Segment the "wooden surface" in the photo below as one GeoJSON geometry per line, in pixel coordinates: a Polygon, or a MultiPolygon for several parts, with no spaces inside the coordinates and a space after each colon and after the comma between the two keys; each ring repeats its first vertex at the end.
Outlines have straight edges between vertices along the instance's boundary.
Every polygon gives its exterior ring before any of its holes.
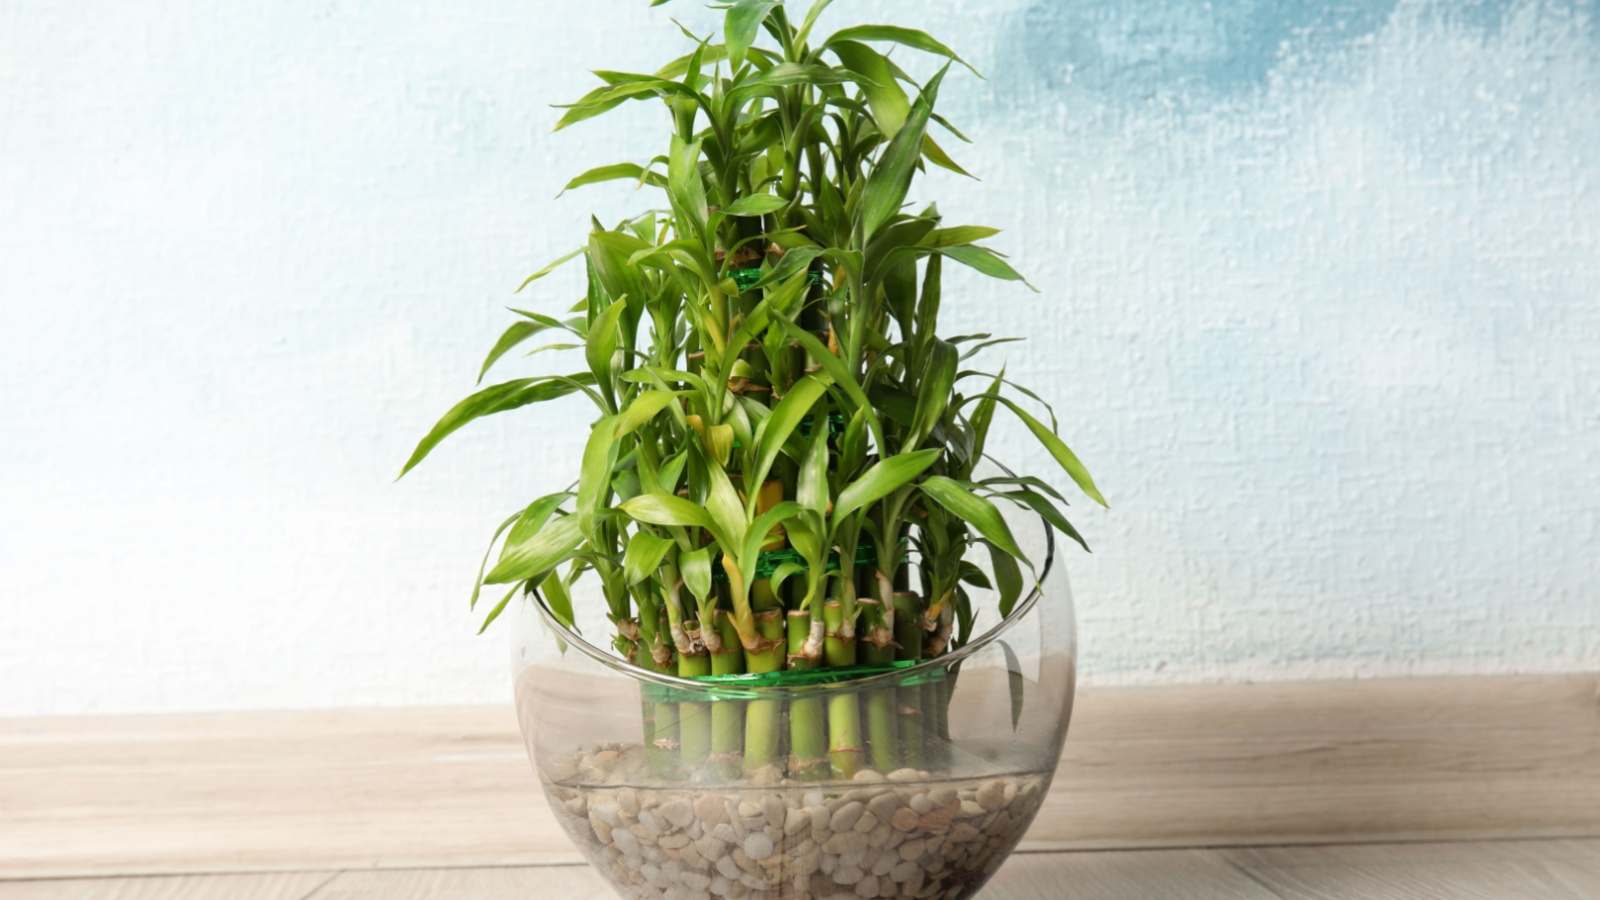
{"type": "MultiPolygon", "coordinates": [[[[1303,846],[1294,848],[1052,852],[1014,856],[979,897],[983,900],[1456,900],[1592,900],[1600,895],[1600,840],[1538,840],[1441,844],[1303,846]]],[[[598,900],[614,896],[590,869],[576,866],[409,869],[242,875],[0,881],[0,900],[381,900],[598,900]]]]}
{"type": "MultiPolygon", "coordinates": [[[[1083,693],[1057,781],[1024,850],[1539,837],[1600,837],[1600,695],[1592,674],[1101,690],[1083,693]]],[[[532,776],[509,707],[0,720],[0,878],[147,873],[296,871],[574,863],[579,859],[552,820],[532,776]]],[[[1289,893],[1297,865],[1262,865],[1285,875],[1256,882],[1289,893]]],[[[271,879],[239,888],[275,898],[271,879]]],[[[1090,856],[1075,856],[1086,880],[1094,877],[1090,856]]],[[[1368,878],[1381,879],[1386,869],[1374,861],[1368,878]]],[[[1026,860],[1006,872],[1027,873],[1026,860]]]]}

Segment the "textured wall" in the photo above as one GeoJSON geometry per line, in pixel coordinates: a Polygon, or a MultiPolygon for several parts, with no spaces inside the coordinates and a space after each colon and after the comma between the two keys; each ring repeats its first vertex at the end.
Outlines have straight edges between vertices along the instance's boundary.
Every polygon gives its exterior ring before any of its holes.
{"type": "MultiPolygon", "coordinates": [[[[1024,333],[1033,341],[1006,354],[1011,371],[1055,401],[1067,436],[1094,469],[1115,510],[1078,514],[1098,553],[1071,557],[1090,680],[1228,679],[1558,669],[1600,666],[1600,389],[1600,29],[1578,3],[1220,3],[982,0],[936,3],[836,3],[828,22],[922,18],[988,74],[947,83],[946,110],[978,143],[956,154],[983,182],[936,176],[920,187],[954,220],[1007,226],[998,243],[1044,290],[1039,296],[956,272],[946,278],[951,329],[1024,333]]],[[[494,700],[506,696],[503,639],[472,637],[464,590],[490,525],[522,499],[564,483],[573,471],[586,410],[574,402],[560,420],[511,416],[473,428],[399,486],[390,480],[421,429],[464,392],[521,275],[577,242],[591,210],[611,219],[640,202],[622,186],[552,200],[564,176],[594,163],[658,153],[660,116],[652,109],[550,135],[551,104],[583,92],[586,67],[644,68],[679,48],[669,11],[702,28],[713,14],[693,3],[647,13],[643,0],[455,5],[296,0],[272,5],[12,2],[0,19],[0,713],[494,700]]],[[[526,301],[552,310],[579,290],[572,271],[526,301]]]]}

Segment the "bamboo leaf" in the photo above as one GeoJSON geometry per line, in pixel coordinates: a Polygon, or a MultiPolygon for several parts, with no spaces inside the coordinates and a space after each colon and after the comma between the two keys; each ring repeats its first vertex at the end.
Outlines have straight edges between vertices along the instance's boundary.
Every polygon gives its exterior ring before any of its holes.
{"type": "Polygon", "coordinates": [[[518,293],[534,281],[540,279],[582,253],[584,248],[580,247],[560,257],[527,277],[517,288],[518,293]]]}
{"type": "Polygon", "coordinates": [[[829,453],[828,446],[829,432],[825,410],[818,408],[806,455],[801,464],[797,483],[796,500],[819,516],[826,516],[830,502],[828,478],[828,465],[829,453]]]}
{"type": "Polygon", "coordinates": [[[626,297],[617,300],[607,307],[595,320],[586,337],[585,358],[597,383],[604,384],[609,380],[613,356],[618,346],[620,337],[618,325],[626,305],[626,297]]]}
{"type": "Polygon", "coordinates": [[[1051,454],[1084,493],[1105,508],[1108,504],[1094,482],[1087,469],[1068,446],[1050,429],[1008,398],[998,396],[998,401],[1012,410],[1051,454]]]}
{"type": "Polygon", "coordinates": [[[1037,291],[1026,279],[993,251],[978,245],[962,245],[943,248],[939,252],[990,277],[1011,281],[1020,281],[1037,291]]]}
{"type": "Polygon", "coordinates": [[[920,242],[921,246],[933,249],[969,244],[1000,234],[1001,229],[984,226],[966,225],[932,229],[920,242]]]}
{"type": "Polygon", "coordinates": [[[926,470],[943,453],[940,447],[893,455],[876,463],[854,481],[839,492],[833,515],[834,522],[841,522],[853,512],[879,500],[906,484],[926,470]]]}
{"type": "Polygon", "coordinates": [[[921,151],[924,158],[946,170],[977,180],[977,178],[953,160],[948,154],[934,139],[931,135],[924,134],[921,151]]]}
{"type": "Polygon", "coordinates": [[[911,108],[911,102],[897,82],[892,65],[882,54],[862,43],[845,40],[830,41],[828,47],[846,68],[862,76],[861,89],[866,98],[874,121],[885,138],[892,138],[906,120],[911,108]]]}
{"type": "Polygon", "coordinates": [[[623,566],[627,585],[631,586],[650,579],[656,575],[667,553],[675,546],[673,541],[669,538],[658,536],[642,530],[636,532],[630,539],[625,551],[623,566]]]}
{"type": "Polygon", "coordinates": [[[798,32],[794,42],[796,46],[804,46],[809,38],[810,33],[823,11],[831,4],[832,0],[814,0],[808,11],[798,32]]]}
{"type": "MultiPolygon", "coordinates": [[[[744,506],[723,467],[715,460],[707,467],[710,484],[704,503],[706,511],[717,527],[718,542],[722,544],[725,553],[736,553],[743,542],[748,524],[744,511],[744,506]]],[[[753,492],[758,489],[758,484],[750,487],[753,492]]]]}
{"type": "MultiPolygon", "coordinates": [[[[781,451],[800,422],[808,416],[819,398],[825,393],[828,381],[814,376],[806,376],[794,384],[756,431],[759,456],[752,480],[752,484],[762,484],[781,451]]],[[[817,430],[826,433],[825,424],[817,430]]]]}
{"type": "Polygon", "coordinates": [[[480,595],[483,577],[487,569],[489,557],[493,554],[494,549],[501,535],[526,513],[526,509],[507,517],[497,528],[493,534],[482,558],[469,600],[469,610],[474,608],[480,595]]]}
{"type": "Polygon", "coordinates": [[[874,411],[872,403],[843,362],[813,335],[801,328],[796,323],[780,318],[779,322],[794,340],[798,342],[840,389],[857,405],[857,415],[864,415],[866,424],[872,433],[874,440],[880,448],[885,446],[881,422],[874,411]]]}
{"type": "Polygon", "coordinates": [[[1019,725],[1024,706],[1025,687],[1026,681],[1024,677],[1020,660],[1015,652],[1005,640],[999,640],[998,644],[1003,651],[1006,662],[1012,726],[1014,733],[1019,725]]]}
{"type": "Polygon", "coordinates": [[[926,86],[913,105],[904,125],[898,130],[867,178],[861,198],[861,213],[864,238],[869,240],[876,231],[898,213],[907,193],[921,154],[922,141],[939,85],[948,69],[941,69],[926,86]]]}
{"type": "Polygon", "coordinates": [[[525,320],[512,323],[500,336],[481,365],[477,381],[481,384],[483,377],[496,361],[519,344],[550,327],[542,322],[525,320]]]}
{"type": "Polygon", "coordinates": [[[568,586],[557,571],[553,571],[540,582],[539,590],[556,619],[569,628],[576,630],[574,611],[568,586]]]}
{"type": "Polygon", "coordinates": [[[618,507],[628,516],[638,521],[662,526],[697,527],[715,530],[716,526],[704,508],[684,498],[658,492],[647,492],[626,501],[618,507]]]}
{"type": "Polygon", "coordinates": [[[839,41],[885,41],[899,44],[941,56],[962,65],[981,78],[981,74],[946,45],[921,30],[889,25],[862,25],[843,29],[830,36],[824,44],[830,46],[839,41]]]}
{"type": "Polygon", "coordinates": [[[703,547],[680,554],[679,561],[680,572],[685,584],[697,601],[704,602],[710,597],[712,586],[711,547],[703,547]]]}
{"type": "Polygon", "coordinates": [[[593,382],[593,377],[586,373],[569,377],[551,376],[521,379],[490,386],[473,394],[450,409],[419,442],[400,472],[401,478],[419,463],[446,437],[475,419],[568,395],[593,382]]]}
{"type": "Polygon", "coordinates": [[[740,198],[721,210],[722,214],[726,216],[743,217],[761,216],[775,212],[787,206],[788,202],[782,198],[771,194],[754,194],[740,198]]]}
{"type": "Polygon", "coordinates": [[[570,180],[562,189],[562,193],[584,186],[616,180],[632,180],[640,184],[648,184],[655,187],[665,187],[666,181],[661,175],[635,163],[619,163],[591,168],[570,180]]]}
{"type": "Polygon", "coordinates": [[[985,544],[989,551],[996,589],[998,594],[998,609],[1002,618],[1009,616],[1023,589],[1023,577],[1015,557],[990,542],[985,540],[985,544]]]}
{"type": "Polygon", "coordinates": [[[944,414],[950,400],[958,363],[958,352],[953,345],[935,338],[930,346],[926,363],[916,383],[916,405],[911,427],[906,434],[905,449],[915,448],[929,434],[944,414]]]}
{"type": "Polygon", "coordinates": [[[614,437],[619,439],[643,426],[677,399],[678,394],[668,391],[653,390],[642,392],[615,418],[614,437]]]}
{"type": "Polygon", "coordinates": [[[724,23],[725,43],[730,66],[736,70],[741,66],[756,36],[762,22],[773,9],[781,4],[781,0],[736,0],[727,10],[724,23]]]}
{"type": "Polygon", "coordinates": [[[918,486],[926,495],[949,512],[974,526],[984,538],[1005,552],[1017,558],[1025,558],[998,509],[987,500],[972,493],[956,481],[944,476],[935,475],[927,478],[918,486]]]}
{"type": "Polygon", "coordinates": [[[511,599],[523,586],[519,583],[514,585],[490,611],[477,632],[481,636],[488,628],[502,613],[508,605],[511,599]]]}
{"type": "Polygon", "coordinates": [[[1023,489],[996,492],[994,496],[1001,497],[1032,510],[1046,520],[1050,525],[1063,533],[1080,545],[1087,552],[1093,552],[1086,541],[1071,523],[1048,498],[1034,491],[1023,489]]]}
{"type": "Polygon", "coordinates": [[[569,557],[582,542],[583,538],[576,516],[561,516],[550,521],[528,540],[506,549],[498,563],[485,579],[485,583],[496,584],[530,580],[540,577],[569,557]]]}
{"type": "Polygon", "coordinates": [[[700,141],[685,142],[675,134],[672,139],[668,170],[668,192],[681,237],[703,237],[707,227],[708,209],[705,191],[698,164],[701,147],[700,141]]]}
{"type": "Polygon", "coordinates": [[[594,540],[593,525],[594,518],[602,504],[605,493],[610,487],[612,474],[616,458],[615,435],[615,416],[602,419],[592,427],[582,457],[576,504],[576,514],[582,531],[594,540]]]}

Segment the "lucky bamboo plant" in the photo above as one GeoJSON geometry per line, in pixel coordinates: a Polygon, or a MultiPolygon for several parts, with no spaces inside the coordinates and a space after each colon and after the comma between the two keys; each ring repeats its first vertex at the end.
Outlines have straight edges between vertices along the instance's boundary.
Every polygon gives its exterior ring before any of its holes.
{"type": "MultiPolygon", "coordinates": [[[[934,107],[950,65],[968,67],[949,47],[920,30],[870,24],[814,35],[828,0],[817,0],[797,25],[779,0],[741,0],[727,6],[721,41],[685,32],[694,46],[653,73],[598,71],[600,85],[565,109],[558,130],[638,100],[664,103],[671,129],[659,156],[590,169],[567,182],[566,189],[612,180],[632,181],[665,201],[610,228],[595,222],[584,245],[526,278],[522,291],[571,259],[583,260],[587,290],[571,308],[521,309],[483,361],[478,377],[537,335],[558,337],[529,353],[581,351],[583,365],[484,387],[448,411],[416,447],[402,475],[451,433],[476,418],[581,394],[596,409],[575,483],[512,514],[497,529],[474,587],[509,585],[483,622],[486,629],[518,593],[536,591],[570,625],[574,582],[597,578],[618,653],[641,668],[687,677],[838,670],[841,677],[944,654],[970,637],[977,614],[968,587],[993,588],[1003,618],[1023,589],[1026,559],[996,503],[1020,505],[1081,544],[1058,492],[1038,476],[981,473],[992,420],[1001,408],[1020,419],[1085,495],[1105,503],[1083,465],[1057,435],[1054,415],[1037,395],[969,361],[1002,338],[937,333],[946,259],[1002,280],[1023,281],[1002,255],[982,244],[997,228],[946,224],[936,207],[905,208],[912,180],[928,163],[965,174],[937,141],[934,130],[966,140],[934,107]],[[944,66],[920,85],[882,48],[889,44],[931,55],[944,66]],[[1017,399],[1048,412],[1041,420],[1017,399]]],[[[796,699],[789,706],[662,701],[645,703],[647,736],[662,768],[730,774],[778,765],[797,778],[848,777],[865,763],[882,770],[923,761],[924,736],[939,730],[939,693],[925,687],[796,699]]]]}

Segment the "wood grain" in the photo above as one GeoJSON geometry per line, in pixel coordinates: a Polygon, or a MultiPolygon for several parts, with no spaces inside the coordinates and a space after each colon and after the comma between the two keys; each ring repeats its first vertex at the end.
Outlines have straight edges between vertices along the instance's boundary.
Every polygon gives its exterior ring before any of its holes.
{"type": "Polygon", "coordinates": [[[304,900],[332,879],[336,873],[303,873],[288,872],[267,874],[78,879],[27,881],[0,881],[0,900],[220,900],[304,900]]]}
{"type": "Polygon", "coordinates": [[[1224,851],[1229,860],[1285,900],[1342,900],[1354,897],[1378,900],[1434,900],[1441,897],[1488,900],[1592,900],[1600,895],[1600,841],[1505,841],[1362,846],[1343,846],[1224,851]]]}
{"type": "MultiPolygon", "coordinates": [[[[1483,898],[1498,900],[1569,900],[1600,897],[1600,841],[1546,840],[1434,844],[1314,846],[1236,850],[1057,851],[1013,856],[981,894],[981,900],[1429,900],[1483,898]]],[[[0,900],[456,900],[527,900],[536,896],[569,900],[608,900],[615,896],[595,872],[584,866],[399,869],[318,873],[77,879],[0,882],[0,900]]]]}
{"type": "MultiPolygon", "coordinates": [[[[1024,850],[1600,835],[1600,703],[1592,674],[1087,690],[1082,696],[1059,774],[1024,850]]],[[[544,806],[508,707],[0,720],[0,877],[570,863],[580,861],[544,806]]]]}

